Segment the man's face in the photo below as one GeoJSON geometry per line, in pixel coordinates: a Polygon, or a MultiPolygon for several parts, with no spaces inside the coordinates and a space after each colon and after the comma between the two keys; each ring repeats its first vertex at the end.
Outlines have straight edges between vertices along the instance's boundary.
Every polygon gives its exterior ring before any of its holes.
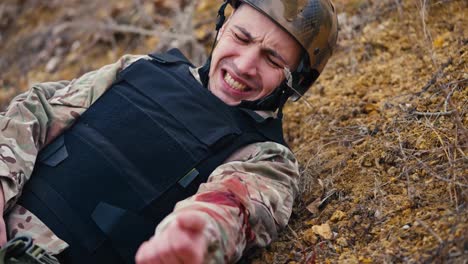
{"type": "Polygon", "coordinates": [[[287,33],[268,18],[247,4],[242,4],[234,13],[221,30],[219,40],[213,54],[211,62],[209,88],[211,92],[228,105],[237,105],[243,100],[253,101],[265,97],[275,90],[284,79],[283,67],[287,67],[293,70],[298,64],[301,51],[300,45],[287,33]]]}

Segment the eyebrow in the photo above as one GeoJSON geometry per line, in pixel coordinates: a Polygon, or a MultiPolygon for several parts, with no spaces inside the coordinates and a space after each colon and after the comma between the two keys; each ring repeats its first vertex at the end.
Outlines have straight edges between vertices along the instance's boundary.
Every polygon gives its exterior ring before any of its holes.
{"type": "MultiPolygon", "coordinates": [[[[288,65],[288,64],[284,58],[277,52],[274,49],[266,47],[263,49],[266,51],[271,55],[278,59],[283,63],[286,65],[288,65]]],[[[233,26],[235,27],[243,33],[249,41],[251,41],[255,40],[255,39],[250,32],[246,29],[240,26],[236,25],[233,26]]]]}

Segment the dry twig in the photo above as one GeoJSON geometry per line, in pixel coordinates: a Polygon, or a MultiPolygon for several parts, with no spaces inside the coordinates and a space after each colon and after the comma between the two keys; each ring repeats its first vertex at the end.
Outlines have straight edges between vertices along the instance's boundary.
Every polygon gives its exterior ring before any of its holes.
{"type": "Polygon", "coordinates": [[[452,111],[444,112],[426,112],[412,111],[411,114],[419,116],[431,116],[429,117],[436,116],[436,117],[443,116],[448,116],[453,114],[454,113],[453,109],[452,111]]]}
{"type": "Polygon", "coordinates": [[[430,80],[425,84],[421,90],[415,94],[418,96],[427,91],[430,87],[436,83],[438,79],[442,76],[444,69],[448,66],[453,63],[453,59],[451,58],[450,57],[447,61],[440,66],[436,73],[434,73],[430,80]]]}
{"type": "Polygon", "coordinates": [[[97,29],[98,28],[106,30],[111,30],[117,32],[138,34],[148,36],[156,36],[164,38],[176,38],[180,39],[184,41],[190,41],[194,38],[192,36],[188,35],[173,33],[167,31],[161,30],[161,28],[150,30],[134,26],[128,25],[123,25],[107,23],[108,24],[102,23],[97,25],[97,29]]]}
{"type": "Polygon", "coordinates": [[[430,227],[423,221],[419,219],[416,219],[417,222],[427,230],[428,230],[430,234],[431,234],[438,240],[440,244],[443,244],[444,242],[440,236],[430,227]]]}

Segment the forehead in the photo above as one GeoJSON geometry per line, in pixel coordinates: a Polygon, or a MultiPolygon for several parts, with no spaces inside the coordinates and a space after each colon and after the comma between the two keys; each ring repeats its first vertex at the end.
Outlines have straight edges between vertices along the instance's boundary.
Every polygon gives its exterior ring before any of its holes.
{"type": "Polygon", "coordinates": [[[285,52],[290,53],[300,53],[301,47],[299,43],[288,33],[281,27],[274,22],[268,17],[259,11],[249,5],[244,3],[239,6],[234,12],[229,21],[228,28],[231,27],[235,28],[241,27],[247,31],[254,38],[262,42],[263,45],[276,50],[281,53],[285,52]]]}

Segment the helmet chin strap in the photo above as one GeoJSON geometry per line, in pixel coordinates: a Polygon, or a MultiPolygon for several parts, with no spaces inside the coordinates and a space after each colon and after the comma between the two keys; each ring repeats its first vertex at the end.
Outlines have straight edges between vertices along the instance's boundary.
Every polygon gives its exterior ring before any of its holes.
{"type": "Polygon", "coordinates": [[[280,86],[275,89],[272,93],[267,96],[257,100],[251,101],[243,100],[238,106],[243,108],[247,108],[253,110],[257,110],[274,111],[278,110],[278,117],[282,116],[282,108],[291,94],[291,90],[287,88],[287,86],[284,81],[280,86]]]}
{"type": "Polygon", "coordinates": [[[284,67],[283,69],[285,80],[269,95],[263,98],[253,101],[242,101],[239,106],[241,107],[248,108],[254,110],[262,110],[273,111],[278,110],[277,114],[278,118],[282,118],[282,110],[285,104],[290,96],[295,93],[299,94],[299,92],[294,88],[295,82],[294,76],[288,67],[284,67]]]}
{"type": "Polygon", "coordinates": [[[212,55],[217,42],[218,34],[219,36],[219,31],[223,25],[225,21],[226,17],[225,16],[225,10],[227,6],[230,2],[226,0],[220,7],[218,11],[218,14],[216,24],[216,33],[211,49],[210,53],[205,63],[199,70],[199,75],[203,86],[208,88],[210,67],[212,55]]]}
{"type": "Polygon", "coordinates": [[[219,31],[223,25],[225,21],[226,17],[225,16],[225,10],[228,4],[228,1],[225,1],[220,7],[218,11],[217,19],[216,24],[216,33],[215,38],[211,49],[210,58],[211,56],[218,38],[219,31]]]}

